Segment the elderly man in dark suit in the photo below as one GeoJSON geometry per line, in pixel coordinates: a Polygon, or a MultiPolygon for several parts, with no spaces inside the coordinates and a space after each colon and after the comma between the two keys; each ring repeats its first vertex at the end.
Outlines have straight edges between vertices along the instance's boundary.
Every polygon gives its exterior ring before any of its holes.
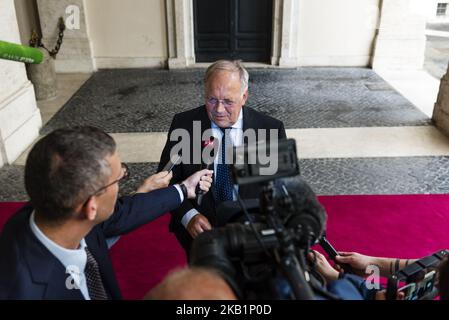
{"type": "MultiPolygon", "coordinates": [[[[204,167],[205,158],[201,156],[203,145],[209,141],[209,136],[215,137],[214,142],[220,141],[220,146],[216,156],[213,161],[214,181],[211,190],[204,198],[200,205],[195,201],[187,201],[179,208],[172,211],[172,217],[169,230],[174,233],[188,255],[192,241],[197,235],[218,225],[219,218],[216,211],[217,206],[222,202],[235,200],[228,162],[224,161],[226,150],[231,146],[237,147],[245,143],[255,143],[263,140],[268,141],[272,139],[286,139],[286,133],[282,122],[269,116],[260,113],[248,107],[244,106],[248,98],[248,87],[249,75],[243,65],[238,61],[221,60],[214,63],[207,69],[205,77],[205,105],[174,116],[168,135],[167,141],[161,156],[159,171],[167,163],[180,143],[185,143],[186,136],[189,137],[188,150],[181,150],[189,155],[182,154],[183,162],[174,168],[172,183],[177,183],[192,173],[204,167]],[[250,137],[256,137],[251,141],[250,137]]],[[[240,186],[239,193],[242,198],[258,198],[259,190],[256,186],[240,186]]]]}
{"type": "Polygon", "coordinates": [[[101,130],[91,127],[78,128],[57,130],[40,140],[32,149],[28,157],[25,169],[25,184],[31,203],[19,211],[8,221],[0,235],[0,300],[5,299],[121,299],[120,291],[108,253],[110,241],[141,226],[178,207],[186,198],[194,198],[197,185],[207,192],[212,182],[212,172],[207,170],[195,173],[179,184],[165,188],[172,176],[165,171],[146,179],[135,195],[118,198],[118,183],[130,176],[127,168],[120,160],[114,140],[101,130]]]}

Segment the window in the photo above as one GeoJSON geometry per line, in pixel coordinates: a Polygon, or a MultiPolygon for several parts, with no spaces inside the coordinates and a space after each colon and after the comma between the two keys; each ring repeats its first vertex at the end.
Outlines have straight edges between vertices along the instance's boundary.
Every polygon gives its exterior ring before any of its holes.
{"type": "Polygon", "coordinates": [[[437,10],[437,16],[447,16],[448,14],[448,9],[449,3],[438,3],[437,10]]]}

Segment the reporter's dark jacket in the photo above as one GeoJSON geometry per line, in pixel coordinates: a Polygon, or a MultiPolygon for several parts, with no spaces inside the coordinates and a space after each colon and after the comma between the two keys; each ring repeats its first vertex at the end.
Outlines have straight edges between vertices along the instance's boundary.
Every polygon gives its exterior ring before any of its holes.
{"type": "MultiPolygon", "coordinates": [[[[0,300],[9,299],[31,299],[35,300],[48,299],[66,299],[83,300],[84,298],[79,289],[67,289],[66,282],[68,275],[64,266],[35,236],[30,228],[29,221],[33,208],[27,205],[10,218],[0,235],[0,300]]],[[[165,213],[179,207],[180,203],[179,193],[174,186],[144,194],[139,194],[129,197],[124,197],[118,200],[113,215],[106,221],[96,226],[85,238],[86,243],[92,254],[97,260],[104,285],[108,295],[112,299],[122,299],[108,251],[107,239],[125,234],[159,217],[165,213]]]]}

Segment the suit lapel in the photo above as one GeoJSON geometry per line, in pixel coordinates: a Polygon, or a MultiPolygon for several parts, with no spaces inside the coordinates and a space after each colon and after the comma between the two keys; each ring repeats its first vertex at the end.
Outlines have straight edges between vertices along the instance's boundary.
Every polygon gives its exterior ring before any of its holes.
{"type": "Polygon", "coordinates": [[[66,282],[69,276],[64,266],[34,235],[27,222],[24,227],[25,228],[23,233],[25,245],[24,246],[24,257],[33,282],[38,286],[43,286],[45,287],[43,299],[49,299],[53,300],[57,299],[78,300],[85,300],[80,290],[71,288],[66,285],[66,282]]]}
{"type": "MultiPolygon", "coordinates": [[[[199,116],[201,123],[201,133],[203,134],[206,130],[210,130],[212,128],[211,123],[211,121],[207,113],[206,107],[204,105],[200,112],[200,116],[199,116]]],[[[214,203],[213,206],[215,206],[216,198],[215,182],[214,184],[213,182],[209,192],[204,196],[212,198],[211,199],[212,203],[214,203]]],[[[195,170],[195,172],[199,170],[205,169],[205,165],[201,158],[202,164],[198,166],[198,170],[195,170]]],[[[201,146],[202,146],[201,151],[202,153],[203,147],[203,141],[202,141],[201,142],[201,146]]],[[[213,166],[211,170],[214,170],[213,166]]]]}
{"type": "Polygon", "coordinates": [[[203,133],[206,130],[211,128],[211,120],[210,120],[205,106],[204,106],[200,109],[199,120],[201,121],[202,129],[203,133]]]}
{"type": "Polygon", "coordinates": [[[46,289],[44,297],[45,300],[83,300],[85,299],[80,290],[74,287],[71,278],[69,278],[69,274],[65,272],[65,267],[58,261],[53,265],[52,272],[52,276],[49,280],[46,285],[46,289]]]}
{"type": "MultiPolygon", "coordinates": [[[[34,235],[28,223],[25,223],[23,235],[24,247],[25,248],[24,255],[27,265],[33,281],[36,285],[45,287],[43,299],[57,300],[61,299],[74,300],[84,300],[84,297],[79,289],[75,289],[71,285],[70,279],[65,267],[34,235]]],[[[86,242],[89,248],[96,259],[99,265],[105,287],[108,294],[112,299],[121,299],[121,295],[108,254],[108,250],[105,241],[102,242],[97,231],[96,226],[86,237],[86,242]]]]}
{"type": "MultiPolygon", "coordinates": [[[[244,106],[242,109],[243,113],[243,132],[250,128],[254,130],[256,135],[256,140],[258,140],[258,131],[255,129],[259,126],[255,123],[254,124],[254,119],[251,114],[251,109],[247,108],[249,107],[244,106]]],[[[248,197],[247,195],[250,190],[251,186],[244,185],[239,187],[239,195],[244,199],[248,197]]]]}
{"type": "MultiPolygon", "coordinates": [[[[244,106],[242,109],[243,115],[243,133],[249,128],[256,128],[259,126],[254,122],[254,118],[250,109],[244,106]]],[[[208,129],[211,129],[211,121],[208,116],[206,110],[205,105],[200,111],[198,119],[201,121],[202,132],[208,129]]],[[[206,196],[206,197],[210,197],[211,204],[212,204],[211,208],[215,208],[217,204],[216,197],[216,192],[215,183],[212,183],[210,190],[206,196]]],[[[247,198],[249,193],[251,195],[251,186],[241,186],[239,189],[239,193],[242,198],[247,198]]],[[[194,171],[201,170],[204,166],[200,165],[194,167],[198,169],[194,171]]],[[[256,137],[258,140],[258,133],[256,129],[256,137]]],[[[191,151],[193,152],[193,146],[191,151]]]]}
{"type": "MultiPolygon", "coordinates": [[[[243,115],[243,132],[250,128],[254,129],[258,127],[256,123],[254,123],[254,120],[251,114],[251,109],[248,109],[250,108],[244,106],[242,109],[243,115]]],[[[256,131],[256,138],[257,136],[257,129],[256,131]]]]}

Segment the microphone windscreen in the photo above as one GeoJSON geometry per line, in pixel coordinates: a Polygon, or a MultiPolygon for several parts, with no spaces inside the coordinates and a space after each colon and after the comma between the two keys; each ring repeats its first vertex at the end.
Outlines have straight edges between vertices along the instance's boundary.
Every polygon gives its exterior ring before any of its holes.
{"type": "MultiPolygon", "coordinates": [[[[275,198],[285,194],[284,188],[286,189],[292,201],[292,211],[293,213],[290,218],[286,223],[288,227],[294,228],[300,225],[309,227],[313,233],[314,237],[313,242],[319,239],[324,234],[326,227],[327,215],[325,210],[318,200],[312,188],[299,176],[279,179],[275,181],[275,198]]],[[[277,210],[282,210],[281,208],[277,210]]]]}

